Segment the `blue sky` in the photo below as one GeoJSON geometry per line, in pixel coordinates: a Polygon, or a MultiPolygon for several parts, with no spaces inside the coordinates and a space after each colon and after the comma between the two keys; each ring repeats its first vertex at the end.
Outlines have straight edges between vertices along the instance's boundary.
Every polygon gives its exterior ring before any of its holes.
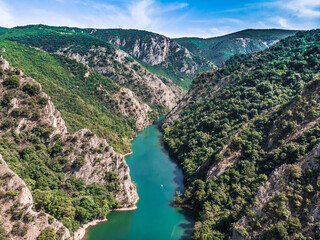
{"type": "Polygon", "coordinates": [[[208,37],[218,36],[248,28],[271,28],[294,29],[311,29],[320,27],[320,0],[272,0],[268,1],[246,0],[214,0],[210,1],[182,0],[173,1],[163,0],[122,0],[118,1],[113,0],[0,0],[0,26],[11,27],[19,25],[36,24],[40,23],[49,25],[104,28],[131,28],[147,30],[173,37],[191,36],[208,37]]]}

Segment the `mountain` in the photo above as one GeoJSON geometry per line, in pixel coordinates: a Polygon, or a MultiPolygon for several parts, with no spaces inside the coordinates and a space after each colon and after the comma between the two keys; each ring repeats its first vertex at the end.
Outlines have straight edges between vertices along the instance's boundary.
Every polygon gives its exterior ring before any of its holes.
{"type": "Polygon", "coordinates": [[[178,38],[174,40],[182,46],[188,49],[192,53],[197,56],[200,56],[210,61],[217,66],[221,67],[225,61],[229,59],[232,56],[238,54],[250,54],[250,53],[263,50],[271,46],[276,43],[280,40],[289,36],[294,35],[297,31],[288,30],[272,29],[249,29],[241,31],[219,37],[209,38],[178,38]]]}
{"type": "Polygon", "coordinates": [[[157,114],[149,108],[149,106],[143,103],[133,95],[130,90],[120,86],[110,79],[93,70],[82,64],[63,56],[55,54],[49,54],[43,51],[5,40],[0,40],[0,49],[6,49],[1,54],[9,61],[12,66],[19,68],[29,76],[37,79],[42,86],[45,92],[51,96],[53,102],[60,112],[65,120],[70,132],[75,132],[83,128],[88,128],[100,137],[104,138],[115,148],[117,152],[124,153],[130,152],[130,139],[132,139],[135,131],[142,129],[152,122],[152,118],[157,114]]]}
{"type": "Polygon", "coordinates": [[[162,35],[141,30],[109,29],[97,29],[89,28],[85,29],[65,27],[53,27],[42,25],[31,25],[23,27],[18,27],[10,29],[0,29],[0,35],[5,38],[52,52],[66,55],[88,65],[132,90],[139,98],[147,103],[165,106],[171,109],[177,101],[185,93],[181,88],[188,90],[193,79],[198,73],[219,67],[233,55],[242,54],[247,54],[267,48],[284,38],[297,32],[295,31],[272,29],[255,30],[251,29],[242,31],[219,37],[205,39],[197,38],[184,38],[172,39],[162,35]],[[155,88],[160,83],[163,94],[159,94],[155,88]],[[148,89],[146,93],[142,94],[139,89],[148,89]],[[71,47],[71,43],[76,44],[77,48],[71,47]]]}
{"type": "Polygon", "coordinates": [[[159,34],[145,31],[137,30],[111,29],[84,29],[90,34],[95,37],[106,41],[120,48],[142,63],[149,71],[168,77],[176,84],[188,90],[188,88],[194,76],[201,71],[212,69],[215,67],[212,63],[204,59],[203,57],[190,53],[188,49],[183,47],[174,40],[159,34]]]}
{"type": "Polygon", "coordinates": [[[318,238],[319,215],[315,206],[319,193],[318,178],[319,172],[317,162],[320,139],[318,122],[320,105],[319,99],[320,43],[320,29],[298,33],[280,41],[266,50],[246,55],[235,56],[226,62],[224,67],[217,70],[201,73],[194,80],[189,91],[177,107],[170,112],[164,125],[164,141],[169,150],[181,165],[185,175],[187,187],[184,193],[175,200],[177,204],[192,207],[200,213],[199,219],[194,228],[194,239],[255,239],[260,236],[264,239],[289,239],[318,238]]]}
{"type": "MultiPolygon", "coordinates": [[[[26,75],[19,69],[11,67],[2,56],[0,60],[1,108],[0,128],[1,176],[0,196],[1,206],[1,222],[0,233],[2,239],[52,239],[56,237],[67,239],[71,232],[75,232],[84,224],[97,219],[104,219],[111,209],[122,207],[132,207],[138,202],[138,196],[135,185],[131,181],[129,170],[123,155],[116,153],[106,140],[98,137],[88,129],[82,129],[70,134],[64,120],[47,94],[42,91],[42,86],[32,78],[26,75]]],[[[48,63],[42,62],[43,67],[48,63]]]]}
{"type": "Polygon", "coordinates": [[[128,54],[103,40],[95,38],[81,30],[81,33],[72,29],[61,27],[53,27],[41,25],[30,25],[32,26],[18,27],[9,29],[3,34],[0,37],[26,45],[41,49],[47,52],[63,55],[82,63],[99,72],[105,76],[110,78],[122,86],[128,88],[141,100],[147,103],[154,109],[162,113],[172,108],[184,93],[184,90],[175,84],[169,79],[152,73],[145,68],[128,54]]]}

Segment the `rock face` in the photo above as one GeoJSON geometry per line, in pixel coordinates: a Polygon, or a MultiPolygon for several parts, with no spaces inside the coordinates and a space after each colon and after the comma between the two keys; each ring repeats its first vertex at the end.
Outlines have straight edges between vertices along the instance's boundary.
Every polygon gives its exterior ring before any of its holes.
{"type": "Polygon", "coordinates": [[[106,172],[111,172],[116,173],[118,178],[120,181],[119,190],[114,193],[115,199],[119,201],[122,207],[132,207],[137,203],[139,198],[135,186],[131,181],[129,168],[124,159],[123,155],[116,153],[111,146],[109,146],[106,140],[96,137],[89,129],[82,129],[74,134],[71,138],[76,139],[72,143],[68,141],[65,147],[67,150],[72,144],[73,151],[70,152],[69,157],[71,165],[79,156],[84,156],[85,160],[85,163],[82,167],[73,169],[67,172],[67,177],[72,175],[78,178],[82,178],[88,186],[93,183],[105,183],[105,176],[106,172]]]}
{"type": "MultiPolygon", "coordinates": [[[[236,224],[233,233],[232,240],[256,239],[257,235],[260,236],[268,229],[270,225],[275,224],[272,220],[274,216],[268,209],[268,205],[277,197],[281,194],[289,195],[288,194],[290,188],[298,188],[300,182],[297,178],[293,176],[294,173],[298,173],[303,176],[313,171],[319,174],[313,178],[320,180],[319,167],[320,145],[309,153],[309,155],[296,165],[284,164],[273,171],[266,182],[260,187],[256,196],[256,202],[252,210],[256,217],[260,219],[266,219],[258,229],[254,236],[250,230],[249,233],[246,237],[239,235],[239,228],[247,229],[251,223],[247,216],[242,217],[236,224]]],[[[303,226],[301,230],[302,234],[307,234],[310,236],[314,230],[315,226],[313,223],[320,222],[320,212],[319,208],[320,200],[317,194],[313,192],[312,188],[312,194],[306,199],[314,203],[305,205],[305,212],[309,212],[305,217],[303,212],[299,212],[298,207],[292,206],[288,199],[285,200],[287,208],[290,214],[287,218],[292,216],[300,219],[309,218],[304,220],[308,222],[312,217],[312,223],[306,223],[302,222],[303,226]],[[305,227],[304,224],[308,224],[305,227]]]]}
{"type": "MultiPolygon", "coordinates": [[[[98,138],[89,129],[83,129],[77,132],[72,135],[68,133],[66,125],[60,114],[51,101],[49,96],[41,91],[41,85],[33,79],[26,76],[17,69],[10,67],[7,61],[1,57],[0,62],[0,69],[4,70],[3,74],[0,78],[0,101],[4,102],[4,98],[9,97],[8,112],[1,111],[1,127],[0,136],[2,137],[8,132],[13,132],[19,136],[25,136],[33,129],[45,127],[50,130],[46,135],[46,142],[49,146],[49,148],[53,147],[60,141],[64,142],[59,152],[63,152],[68,161],[60,163],[67,177],[72,176],[83,179],[85,184],[99,183],[103,184],[107,183],[106,174],[111,173],[116,176],[117,188],[111,193],[119,203],[121,207],[131,207],[135,205],[139,198],[136,190],[136,186],[132,183],[130,176],[129,168],[124,160],[124,156],[115,152],[105,139],[98,138]],[[17,77],[20,87],[16,90],[3,87],[4,83],[4,79],[8,79],[14,73],[18,73],[17,77]],[[40,108],[31,107],[33,102],[46,100],[44,105],[40,108]],[[35,94],[34,92],[27,94],[20,89],[28,89],[27,86],[31,89],[37,89],[35,94]],[[83,159],[83,163],[79,166],[74,164],[79,158],[83,159]],[[6,128],[4,126],[7,121],[8,124],[6,128]],[[18,110],[19,114],[13,115],[18,110]]],[[[47,214],[42,214],[31,211],[32,203],[32,196],[25,183],[14,173],[14,177],[9,179],[4,188],[5,191],[17,191],[19,197],[14,201],[10,201],[6,208],[2,208],[3,212],[17,203],[21,209],[27,206],[26,210],[36,217],[26,226],[32,225],[25,238],[20,239],[35,239],[43,229],[49,226],[56,230],[64,228],[62,224],[55,219],[51,225],[47,223],[50,216],[47,214]]],[[[147,112],[151,110],[146,104],[142,105],[144,107],[139,109],[140,103],[133,99],[136,114],[147,112]]],[[[8,173],[13,174],[3,160],[0,167],[0,174],[8,173]]],[[[137,116],[137,128],[141,128],[145,126],[144,118],[148,116],[137,116]]],[[[20,149],[25,148],[31,142],[21,139],[17,144],[20,149]]],[[[134,97],[131,91],[123,88],[122,91],[126,97],[134,97]]],[[[59,230],[59,234],[65,239],[70,236],[67,230],[64,233],[59,230]]],[[[9,224],[4,226],[7,231],[11,231],[12,225],[9,221],[5,221],[9,224]]]]}
{"type": "Polygon", "coordinates": [[[210,38],[181,38],[175,39],[180,45],[188,49],[191,53],[199,55],[212,62],[217,66],[222,66],[224,62],[230,58],[230,56],[238,54],[249,54],[254,52],[263,50],[275,44],[282,39],[295,34],[297,31],[284,30],[276,29],[248,29],[245,30],[218,37],[210,38]]]}
{"type": "Polygon", "coordinates": [[[134,30],[112,29],[86,29],[91,35],[97,38],[105,40],[129,53],[133,57],[151,66],[158,66],[166,71],[168,69],[172,69],[180,73],[182,77],[193,77],[202,69],[211,69],[215,66],[210,62],[203,58],[190,53],[188,49],[183,47],[174,40],[159,34],[144,31],[134,30]]]}
{"type": "Polygon", "coordinates": [[[109,53],[108,48],[92,46],[89,52],[81,55],[78,53],[74,52],[72,46],[69,46],[57,51],[57,53],[65,55],[94,69],[116,81],[118,84],[127,86],[140,99],[151,105],[161,105],[170,109],[174,107],[179,99],[184,94],[184,90],[171,82],[173,81],[166,78],[160,79],[160,77],[148,71],[138,62],[130,57],[131,56],[119,49],[114,49],[114,52],[109,53]],[[104,61],[104,65],[100,63],[104,61]]]}
{"type": "Polygon", "coordinates": [[[64,227],[62,223],[58,221],[48,214],[44,213],[36,212],[32,210],[33,204],[33,199],[30,191],[23,180],[15,173],[11,170],[3,159],[0,154],[0,174],[1,182],[0,191],[1,195],[0,202],[1,207],[0,210],[1,221],[3,222],[2,226],[5,230],[10,239],[24,240],[34,240],[40,235],[42,231],[49,227],[53,229],[55,232],[59,232],[59,239],[63,240],[71,238],[68,230],[64,227]],[[52,218],[53,220],[51,225],[48,220],[52,218]],[[30,216],[30,221],[26,220],[30,216]]]}
{"type": "Polygon", "coordinates": [[[113,98],[117,101],[118,105],[118,109],[116,110],[120,113],[125,117],[132,117],[135,119],[136,125],[136,130],[140,131],[147,127],[148,125],[152,124],[152,122],[149,118],[147,114],[152,112],[152,109],[146,104],[136,99],[133,92],[130,89],[126,88],[121,88],[119,92],[113,95],[113,98]]]}

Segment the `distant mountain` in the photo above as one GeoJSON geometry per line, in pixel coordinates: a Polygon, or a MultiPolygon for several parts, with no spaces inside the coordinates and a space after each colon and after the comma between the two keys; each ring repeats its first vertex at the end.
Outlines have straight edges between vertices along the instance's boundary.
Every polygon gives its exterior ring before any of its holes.
{"type": "Polygon", "coordinates": [[[232,56],[238,54],[248,54],[256,51],[260,51],[265,49],[271,46],[276,43],[280,40],[292,35],[293,35],[298,31],[291,30],[269,29],[248,29],[219,37],[209,38],[178,38],[174,40],[182,46],[188,49],[192,53],[201,57],[203,57],[219,67],[227,60],[232,56]]]}
{"type": "MultiPolygon", "coordinates": [[[[188,90],[193,79],[198,73],[219,67],[232,56],[236,54],[247,54],[267,48],[284,38],[293,34],[297,31],[272,29],[254,30],[246,30],[219,37],[205,39],[197,38],[185,38],[171,39],[162,35],[150,32],[139,30],[109,29],[97,29],[91,28],[85,29],[65,27],[53,27],[42,25],[29,25],[31,26],[18,27],[11,29],[0,29],[0,35],[9,39],[41,48],[50,52],[57,52],[64,48],[64,53],[72,57],[82,61],[89,57],[87,52],[91,47],[86,44],[93,44],[104,48],[113,49],[118,49],[115,55],[113,54],[106,56],[106,52],[101,54],[111,60],[108,64],[108,68],[103,67],[108,61],[99,59],[100,55],[96,53],[95,60],[100,62],[98,67],[96,62],[87,62],[92,67],[121,83],[126,85],[136,93],[137,88],[152,88],[148,80],[144,82],[139,76],[146,74],[150,76],[144,79],[150,79],[151,73],[156,74],[151,78],[158,78],[173,91],[179,99],[184,93],[176,85],[188,90]],[[123,65],[141,65],[147,72],[143,73],[140,71],[136,74],[134,82],[139,85],[129,87],[128,79],[131,70],[136,73],[136,70],[129,66],[130,71],[125,68],[119,67],[123,65]],[[138,63],[132,63],[129,61],[121,61],[119,66],[112,67],[114,61],[118,62],[119,58],[119,53],[122,57],[131,57],[138,63]],[[70,43],[78,45],[77,49],[68,50],[70,43]],[[80,53],[79,50],[81,44],[87,45],[80,53]],[[107,43],[111,43],[115,48],[110,47],[107,43]],[[130,56],[123,56],[125,55],[120,49],[130,56]],[[64,37],[64,44],[60,41],[64,37]],[[95,42],[92,37],[97,39],[95,42]]],[[[153,95],[157,95],[153,89],[144,96],[140,96],[141,99],[153,104],[159,104],[172,108],[176,101],[171,98],[153,95]],[[168,101],[173,101],[170,107],[168,101]]],[[[165,88],[163,91],[171,95],[165,88]]],[[[99,53],[99,48],[94,50],[99,53]]]]}
{"type": "Polygon", "coordinates": [[[116,46],[130,54],[133,57],[138,60],[152,72],[160,74],[169,78],[176,84],[185,88],[186,89],[189,87],[192,80],[196,74],[202,71],[212,69],[215,67],[211,62],[206,60],[202,57],[189,52],[187,48],[183,47],[175,41],[165,36],[150,32],[138,30],[108,29],[85,29],[88,33],[97,38],[102,39],[116,46]]]}
{"type": "Polygon", "coordinates": [[[127,53],[105,41],[94,37],[85,32],[84,30],[61,27],[53,27],[41,25],[31,25],[33,26],[18,27],[6,30],[0,37],[26,45],[41,49],[47,52],[63,55],[82,63],[99,72],[105,76],[110,78],[122,86],[131,89],[137,97],[148,104],[154,109],[162,113],[175,106],[176,102],[183,96],[184,90],[175,84],[168,78],[154,74],[149,71],[127,53]]]}

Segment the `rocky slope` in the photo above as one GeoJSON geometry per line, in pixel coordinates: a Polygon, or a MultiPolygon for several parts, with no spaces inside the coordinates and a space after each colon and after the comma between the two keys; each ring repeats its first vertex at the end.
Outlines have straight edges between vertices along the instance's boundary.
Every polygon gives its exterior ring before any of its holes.
{"type": "Polygon", "coordinates": [[[4,40],[0,40],[0,48],[7,49],[2,54],[12,65],[21,69],[29,76],[39,79],[39,83],[43,86],[45,92],[50,95],[53,103],[61,113],[71,134],[83,128],[88,128],[99,137],[105,138],[112,147],[118,152],[124,154],[130,152],[130,140],[134,137],[135,131],[139,131],[149,125],[158,114],[155,108],[153,111],[147,104],[137,98],[133,92],[126,88],[120,86],[112,80],[87,66],[74,60],[61,55],[53,54],[10,41],[4,40]]]}
{"type": "MultiPolygon", "coordinates": [[[[24,194],[24,198],[18,197],[16,201],[11,201],[5,206],[14,210],[18,200],[21,206],[28,206],[27,210],[31,208],[32,198],[22,180],[26,182],[31,191],[34,201],[34,206],[37,211],[45,211],[61,221],[68,228],[73,231],[77,229],[80,224],[97,219],[104,218],[109,208],[126,207],[134,206],[139,201],[135,186],[131,181],[129,169],[122,155],[115,152],[105,139],[98,138],[88,129],[81,130],[73,134],[69,134],[64,121],[61,117],[60,112],[56,110],[48,95],[41,91],[41,85],[31,78],[24,75],[20,70],[10,67],[7,61],[1,57],[0,61],[1,77],[0,75],[1,93],[0,100],[2,105],[0,123],[1,129],[0,133],[1,137],[0,151],[10,168],[23,179],[17,177],[12,178],[23,187],[12,186],[10,178],[6,184],[13,189],[6,188],[6,191],[18,191],[17,194],[24,194]],[[104,189],[104,193],[99,193],[100,199],[105,194],[109,194],[103,205],[90,195],[99,189],[104,189]],[[89,214],[98,211],[92,207],[100,207],[100,214],[89,216],[78,214],[86,214],[88,205],[92,204],[89,214]],[[55,198],[59,196],[65,199],[61,203],[55,198]],[[55,206],[59,208],[58,212],[51,209],[55,206]],[[79,196],[75,199],[71,201],[73,196],[79,196]],[[90,201],[83,205],[82,201],[90,201]],[[47,201],[51,202],[51,205],[47,205],[47,201]]],[[[50,218],[47,214],[31,212],[30,215],[40,215],[35,220],[30,220],[33,225],[32,231],[25,233],[24,224],[18,222],[21,217],[4,226],[7,231],[15,225],[19,224],[19,234],[28,234],[28,239],[35,239],[43,229],[49,226],[45,220],[40,226],[38,221],[50,218]]],[[[56,230],[63,225],[56,220],[52,218],[52,227],[56,230]]],[[[1,171],[8,171],[3,160],[1,171]]],[[[68,237],[68,230],[63,236],[68,237]]]]}
{"type": "Polygon", "coordinates": [[[62,54],[76,60],[109,77],[119,84],[125,86],[126,86],[132,90],[138,98],[152,105],[158,105],[172,109],[176,104],[180,97],[184,94],[183,90],[174,84],[168,79],[162,80],[156,75],[148,71],[139,63],[131,58],[128,54],[121,50],[115,49],[111,56],[109,55],[106,48],[100,47],[97,48],[93,46],[90,48],[90,52],[83,55],[74,52],[71,46],[57,50],[57,54],[62,54]],[[102,65],[101,62],[105,62],[102,65]]]}
{"type": "Polygon", "coordinates": [[[318,60],[320,40],[320,30],[300,32],[279,42],[266,50],[245,56],[231,58],[223,68],[198,75],[193,82],[191,88],[178,107],[168,114],[164,127],[164,142],[180,163],[186,176],[187,188],[184,194],[178,197],[176,203],[184,205],[189,205],[200,212],[199,220],[195,225],[194,239],[225,239],[232,236],[253,239],[257,239],[260,235],[264,239],[309,239],[317,239],[319,221],[317,211],[313,206],[317,203],[318,193],[318,167],[314,164],[306,164],[310,167],[305,167],[304,162],[308,155],[315,160],[319,150],[320,139],[319,130],[319,89],[320,84],[319,75],[320,64],[318,60]],[[300,173],[299,169],[310,168],[300,173]],[[311,219],[307,216],[312,212],[311,219]],[[294,172],[295,177],[289,176],[294,172]],[[235,224],[237,229],[233,231],[235,224]]]}
{"type": "Polygon", "coordinates": [[[172,78],[177,85],[183,86],[187,86],[184,81],[189,82],[195,75],[201,71],[211,69],[215,67],[211,62],[199,56],[190,53],[188,49],[183,47],[174,40],[159,34],[144,31],[136,30],[110,29],[85,29],[88,33],[97,38],[105,40],[127,52],[131,56],[148,65],[157,69],[160,69],[172,78]]]}
{"type": "Polygon", "coordinates": [[[319,165],[320,147],[318,146],[311,151],[307,157],[297,164],[285,164],[273,171],[266,182],[259,188],[255,201],[254,206],[248,214],[240,219],[236,224],[234,229],[232,238],[233,240],[248,239],[255,239],[259,236],[267,236],[275,238],[285,238],[296,239],[309,237],[309,239],[315,239],[319,238],[320,217],[319,206],[320,202],[318,181],[320,176],[319,173],[319,165]],[[313,176],[309,177],[312,172],[313,176]]]}
{"type": "Polygon", "coordinates": [[[64,227],[62,223],[58,221],[48,214],[37,212],[32,209],[33,205],[33,199],[30,191],[23,180],[9,168],[5,161],[3,160],[0,154],[0,170],[1,186],[0,188],[1,198],[0,202],[1,206],[0,217],[1,215],[1,226],[4,230],[5,234],[2,232],[1,234],[2,240],[4,235],[11,239],[22,239],[33,240],[43,232],[49,229],[51,229],[58,234],[60,240],[69,239],[70,235],[69,231],[64,227]]]}
{"type": "Polygon", "coordinates": [[[62,54],[78,61],[98,71],[123,86],[132,90],[137,97],[153,107],[155,104],[155,109],[171,109],[184,93],[184,90],[175,84],[168,78],[154,74],[149,71],[125,52],[105,41],[100,39],[96,39],[83,31],[66,28],[62,28],[39,25],[34,26],[18,27],[13,29],[9,29],[1,36],[4,38],[42,49],[48,52],[62,54]]]}
{"type": "Polygon", "coordinates": [[[250,54],[250,53],[263,50],[273,45],[282,39],[295,34],[297,31],[284,30],[276,29],[249,29],[218,37],[204,39],[202,38],[179,38],[174,40],[194,54],[199,55],[214,63],[216,65],[220,67],[222,66],[224,62],[234,55],[239,54],[250,54]]]}

